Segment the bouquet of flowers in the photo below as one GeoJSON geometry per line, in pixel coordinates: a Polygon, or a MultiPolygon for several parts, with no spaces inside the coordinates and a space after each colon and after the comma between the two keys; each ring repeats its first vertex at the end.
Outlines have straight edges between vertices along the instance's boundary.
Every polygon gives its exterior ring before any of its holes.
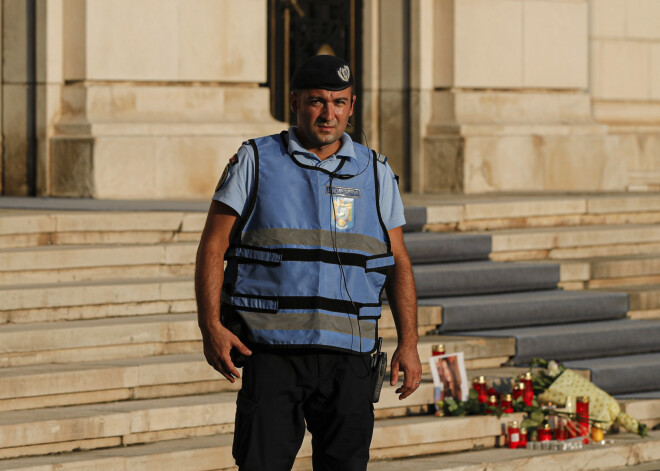
{"type": "Polygon", "coordinates": [[[543,402],[551,402],[557,404],[565,404],[569,397],[589,396],[589,418],[596,422],[600,422],[603,429],[607,431],[615,422],[630,432],[646,436],[646,426],[621,410],[620,406],[614,398],[582,376],[572,370],[561,367],[554,362],[548,362],[538,359],[534,362],[540,366],[545,363],[547,369],[539,371],[538,375],[546,380],[552,378],[552,383],[539,394],[539,400],[543,402]]]}

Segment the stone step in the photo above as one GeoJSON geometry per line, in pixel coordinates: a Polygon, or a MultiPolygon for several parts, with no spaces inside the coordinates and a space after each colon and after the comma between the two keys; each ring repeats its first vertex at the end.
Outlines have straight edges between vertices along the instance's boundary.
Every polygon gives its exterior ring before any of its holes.
{"type": "Polygon", "coordinates": [[[660,390],[660,353],[648,353],[636,355],[627,355],[615,357],[595,358],[584,360],[564,361],[565,366],[569,368],[588,369],[591,373],[591,381],[599,387],[611,394],[639,393],[639,392],[660,390]]]}
{"type": "MultiPolygon", "coordinates": [[[[201,352],[201,339],[195,314],[169,314],[163,315],[87,320],[65,322],[5,325],[0,328],[0,367],[9,367],[42,364],[101,361],[167,354],[201,352]]],[[[465,351],[468,358],[483,359],[491,358],[500,363],[495,365],[491,362],[488,366],[499,366],[516,350],[513,341],[508,339],[467,339],[462,336],[422,336],[418,345],[422,356],[430,355],[432,343],[457,343],[465,351]]],[[[392,354],[396,342],[395,338],[385,338],[384,345],[392,354]]],[[[392,316],[383,316],[383,327],[393,326],[392,316]]]]}
{"type": "MultiPolygon", "coordinates": [[[[0,369],[0,380],[3,386],[0,392],[0,411],[21,410],[139,399],[150,399],[237,390],[240,386],[240,379],[235,383],[229,383],[207,364],[200,352],[191,354],[166,355],[97,362],[24,366],[0,369]]],[[[528,369],[520,367],[482,367],[490,358],[472,348],[467,354],[466,363],[469,378],[481,375],[486,376],[489,383],[501,383],[510,388],[510,379],[528,369]]],[[[416,405],[421,406],[433,403],[432,380],[427,373],[420,389],[414,395],[416,405]]],[[[458,339],[445,336],[436,336],[434,341],[441,343],[451,352],[464,351],[468,346],[462,337],[458,339]]],[[[424,368],[427,372],[431,346],[425,343],[420,353],[424,368]]],[[[489,355],[494,355],[490,360],[506,357],[506,351],[496,351],[492,347],[489,355]]],[[[386,350],[391,354],[393,345],[386,345],[386,350]]],[[[391,403],[392,408],[400,406],[391,403]]],[[[412,403],[405,406],[410,408],[412,403]]]]}
{"type": "Polygon", "coordinates": [[[651,253],[642,255],[623,257],[605,257],[590,261],[591,273],[591,279],[598,280],[617,279],[617,280],[660,275],[660,253],[652,254],[651,253]]]}
{"type": "Polygon", "coordinates": [[[660,284],[650,284],[648,285],[632,286],[624,285],[605,288],[601,288],[602,291],[612,291],[627,292],[630,300],[630,307],[631,311],[650,311],[660,309],[660,284]]]}
{"type": "Polygon", "coordinates": [[[194,299],[193,277],[171,277],[169,278],[150,278],[127,280],[108,280],[42,284],[8,285],[0,287],[0,295],[2,299],[0,314],[5,322],[20,322],[16,315],[11,315],[12,311],[25,311],[41,309],[52,309],[117,304],[189,300],[194,299]]]}
{"type": "Polygon", "coordinates": [[[616,398],[619,402],[623,411],[636,418],[641,422],[647,425],[649,429],[657,428],[660,423],[660,390],[655,391],[639,392],[622,395],[617,395],[616,398]]]}
{"type": "Polygon", "coordinates": [[[511,327],[534,326],[624,318],[628,310],[628,300],[626,294],[577,291],[551,290],[545,290],[477,296],[461,296],[441,298],[420,299],[420,305],[433,304],[441,306],[443,314],[442,324],[439,328],[439,332],[452,332],[479,329],[493,329],[511,327]]]}
{"type": "MultiPolygon", "coordinates": [[[[152,278],[162,276],[173,276],[192,275],[197,247],[197,242],[174,242],[165,244],[119,245],[97,245],[65,246],[57,245],[21,248],[0,249],[0,285],[12,285],[32,283],[55,283],[90,280],[136,278],[152,278]]],[[[490,237],[486,235],[464,234],[409,233],[404,236],[413,263],[428,263],[469,260],[487,260],[490,252],[490,237]]]]}
{"type": "Polygon", "coordinates": [[[628,319],[619,319],[599,322],[579,323],[547,326],[471,331],[464,333],[472,336],[516,338],[516,355],[513,360],[514,364],[527,364],[535,357],[559,360],[571,360],[660,352],[660,322],[628,319]]]}
{"type": "MultiPolygon", "coordinates": [[[[73,306],[68,306],[19,309],[6,311],[0,310],[0,326],[4,323],[21,324],[43,322],[74,321],[79,320],[137,316],[144,315],[154,315],[166,313],[176,314],[196,312],[196,304],[194,299],[189,299],[124,302],[116,304],[100,304],[73,306]]],[[[2,293],[2,288],[0,288],[0,296],[2,293]]]]}
{"type": "MultiPolygon", "coordinates": [[[[147,399],[136,399],[84,405],[77,404],[64,407],[41,408],[28,411],[5,411],[0,419],[0,435],[3,439],[0,445],[0,457],[4,448],[14,448],[93,439],[102,439],[121,434],[123,445],[177,438],[177,429],[180,436],[189,436],[191,429],[198,429],[196,435],[230,432],[233,425],[237,384],[226,390],[212,393],[147,399]],[[48,432],[56,427],[59,432],[56,437],[48,432]],[[168,431],[167,437],[159,436],[158,432],[168,431]]],[[[434,400],[433,380],[426,374],[420,387],[412,396],[400,401],[394,387],[385,382],[380,401],[375,406],[377,419],[423,414],[428,414],[429,406],[434,400]]],[[[223,377],[222,382],[229,384],[223,377]]]]}
{"type": "MultiPolygon", "coordinates": [[[[20,423],[20,417],[2,418],[1,427],[13,432],[20,430],[25,436],[7,434],[6,446],[0,452],[6,459],[0,461],[0,470],[38,471],[61,469],[108,469],[153,470],[214,470],[230,468],[234,465],[231,452],[233,409],[220,399],[209,400],[210,396],[204,396],[205,401],[188,399],[188,407],[177,409],[172,399],[161,407],[144,411],[122,404],[115,404],[104,412],[98,408],[96,418],[106,418],[90,424],[84,436],[79,428],[71,426],[85,417],[72,417],[70,424],[66,416],[38,422],[34,416],[22,418],[28,422],[20,423]],[[143,443],[150,438],[164,439],[174,421],[184,424],[207,423],[207,427],[200,430],[187,430],[191,439],[172,436],[169,440],[127,447],[119,445],[133,443],[143,443]],[[73,450],[90,450],[51,456],[28,456],[39,453],[65,452],[73,450]],[[13,444],[22,443],[26,437],[43,443],[10,448],[13,444]],[[60,426],[57,437],[53,435],[52,428],[58,421],[60,426]],[[55,437],[60,441],[55,443],[49,442],[55,437]],[[207,436],[194,436],[195,431],[207,436]],[[102,447],[109,448],[105,450],[93,450],[102,447]]],[[[376,460],[421,454],[468,450],[475,447],[491,447],[501,440],[502,425],[513,418],[520,419],[520,413],[506,417],[478,416],[439,418],[428,416],[382,419],[376,421],[370,452],[372,460],[376,460]]],[[[311,469],[305,459],[311,455],[310,437],[308,433],[299,452],[297,469],[311,469]]],[[[79,408],[78,416],[84,411],[79,408]]]]}
{"type": "Polygon", "coordinates": [[[0,411],[17,410],[108,402],[133,399],[145,399],[236,390],[241,385],[228,382],[209,366],[201,353],[167,355],[98,362],[25,366],[0,369],[0,380],[3,385],[0,395],[0,411]]]}
{"type": "Polygon", "coordinates": [[[418,297],[423,298],[480,294],[551,289],[555,288],[559,278],[559,267],[551,264],[543,263],[537,264],[533,263],[519,264],[484,261],[416,265],[413,268],[418,297]]]}
{"type": "Polygon", "coordinates": [[[22,411],[4,412],[0,418],[0,434],[3,438],[0,453],[2,458],[42,454],[46,445],[53,445],[53,449],[70,451],[66,445],[84,441],[114,439],[117,445],[127,445],[150,442],[170,438],[180,438],[186,434],[203,435],[232,432],[233,428],[236,396],[235,392],[161,399],[137,400],[102,404],[22,411]]]}
{"type": "Polygon", "coordinates": [[[487,260],[491,250],[491,243],[490,236],[486,234],[437,233],[428,232],[405,233],[404,238],[411,260],[415,264],[483,260],[487,260]]]}
{"type": "MultiPolygon", "coordinates": [[[[78,318],[103,317],[105,309],[130,315],[132,306],[139,304],[150,313],[155,308],[143,305],[148,303],[169,304],[175,303],[188,305],[194,298],[193,277],[178,277],[145,278],[126,280],[100,280],[58,283],[7,285],[0,287],[0,295],[4,299],[0,308],[0,322],[23,323],[44,320],[70,320],[78,318]]],[[[559,279],[559,267],[545,263],[512,264],[482,261],[435,264],[416,265],[414,269],[419,297],[447,296],[546,289],[553,289],[559,279]]],[[[173,307],[173,312],[180,312],[180,308],[173,307]]]]}
{"type": "Polygon", "coordinates": [[[13,285],[33,283],[44,284],[106,279],[143,278],[154,278],[164,276],[173,276],[192,275],[197,245],[193,242],[141,245],[90,246],[45,246],[26,248],[0,249],[0,285],[13,285]]]}
{"type": "MultiPolygon", "coordinates": [[[[0,369],[0,380],[3,386],[0,392],[0,411],[21,410],[137,399],[147,399],[236,390],[240,387],[240,379],[232,385],[206,364],[202,354],[197,353],[130,358],[120,360],[11,367],[0,369]]],[[[507,381],[516,373],[526,368],[483,368],[483,364],[495,364],[508,358],[506,344],[500,345],[501,351],[490,345],[490,353],[479,352],[474,343],[466,342],[464,337],[435,336],[433,341],[444,344],[449,352],[465,351],[469,377],[483,375],[494,381],[507,381]]],[[[420,390],[415,395],[417,407],[433,403],[432,387],[426,390],[431,377],[427,377],[420,390]]],[[[429,370],[428,360],[432,344],[424,342],[420,354],[425,371],[429,370]]],[[[385,348],[391,356],[394,345],[385,341],[385,348]]]]}
{"type": "Polygon", "coordinates": [[[175,353],[188,353],[201,351],[201,343],[195,315],[190,314],[161,315],[85,320],[66,322],[49,322],[30,324],[11,324],[0,327],[0,367],[110,360],[175,353]]]}
{"type": "Polygon", "coordinates": [[[623,467],[614,468],[610,471],[656,471],[660,470],[660,460],[658,461],[653,461],[636,465],[623,467]]]}
{"type": "Polygon", "coordinates": [[[656,284],[660,283],[660,254],[648,253],[641,255],[628,255],[613,257],[597,257],[586,259],[546,260],[547,263],[559,263],[561,284],[565,286],[571,286],[567,289],[594,289],[635,285],[656,284]]]}
{"type": "Polygon", "coordinates": [[[660,214],[660,197],[655,193],[636,193],[565,195],[538,194],[454,195],[433,195],[403,194],[405,205],[425,206],[427,210],[426,225],[427,230],[487,231],[509,228],[521,228],[616,224],[626,223],[639,224],[650,224],[658,222],[660,214]]]}
{"type": "Polygon", "coordinates": [[[656,253],[660,252],[657,248],[660,243],[660,228],[656,225],[641,225],[622,224],[606,226],[587,226],[508,230],[496,231],[492,233],[492,249],[494,254],[499,254],[493,258],[498,260],[511,259],[521,259],[525,253],[531,258],[567,259],[584,258],[630,254],[656,253]]]}
{"type": "Polygon", "coordinates": [[[644,439],[632,434],[609,435],[615,442],[611,445],[604,446],[596,445],[589,445],[580,450],[570,451],[550,451],[519,449],[511,450],[507,448],[462,452],[445,455],[405,458],[379,462],[370,462],[368,469],[372,471],[462,471],[555,470],[570,471],[584,470],[641,471],[652,470],[657,471],[660,467],[653,467],[660,463],[660,432],[652,432],[649,438],[644,439]]]}
{"type": "Polygon", "coordinates": [[[31,247],[45,245],[118,244],[146,244],[179,241],[198,241],[206,216],[205,212],[150,211],[146,212],[62,211],[42,211],[12,210],[3,213],[0,223],[0,248],[31,247]]]}
{"type": "MultiPolygon", "coordinates": [[[[69,201],[28,198],[20,202],[0,203],[0,207],[11,208],[3,211],[3,221],[0,225],[0,247],[16,247],[55,244],[100,243],[142,243],[171,240],[197,240],[203,227],[208,202],[158,202],[82,200],[69,201]]],[[[559,195],[466,195],[405,195],[407,218],[413,226],[448,226],[443,230],[480,231],[516,227],[536,227],[564,225],[654,224],[660,221],[659,198],[654,194],[628,194],[559,195]]]]}
{"type": "MultiPolygon", "coordinates": [[[[8,322],[0,326],[0,338],[17,345],[22,344],[20,336],[34,336],[37,342],[32,349],[7,352],[8,357],[0,359],[0,366],[40,363],[50,356],[53,363],[68,362],[70,358],[76,358],[75,348],[85,348],[90,361],[105,359],[125,358],[122,348],[128,338],[134,354],[140,356],[179,352],[197,351],[197,335],[191,336],[190,332],[196,332],[196,314],[191,312],[196,310],[195,301],[160,301],[149,303],[131,303],[116,305],[83,306],[74,308],[47,309],[9,312],[8,322]],[[61,341],[53,339],[48,333],[53,328],[64,335],[61,341]],[[30,314],[28,318],[20,317],[21,323],[17,323],[11,315],[17,312],[30,314]],[[103,339],[103,330],[110,327],[116,337],[103,339]],[[94,342],[84,344],[86,335],[98,337],[94,342]],[[66,322],[52,322],[61,318],[74,320],[66,322]],[[137,328],[142,335],[134,336],[137,328]],[[73,338],[73,345],[68,343],[73,338]],[[46,350],[42,345],[49,346],[46,350]]],[[[421,306],[418,311],[419,330],[421,335],[433,329],[442,322],[442,309],[437,306],[421,306]]],[[[384,304],[379,325],[379,334],[385,338],[396,338],[396,329],[389,307],[384,304]]]]}
{"type": "MultiPolygon", "coordinates": [[[[13,209],[3,210],[3,217],[0,223],[0,249],[19,248],[54,245],[109,244],[154,244],[168,242],[198,242],[205,222],[209,202],[152,201],[76,200],[69,203],[39,198],[39,203],[43,207],[54,206],[56,211],[16,209],[35,206],[34,198],[27,198],[23,204],[18,203],[13,209]]],[[[405,207],[407,224],[403,227],[405,232],[421,230],[426,220],[426,207],[405,207]]],[[[4,205],[0,200],[0,208],[4,205]]]]}

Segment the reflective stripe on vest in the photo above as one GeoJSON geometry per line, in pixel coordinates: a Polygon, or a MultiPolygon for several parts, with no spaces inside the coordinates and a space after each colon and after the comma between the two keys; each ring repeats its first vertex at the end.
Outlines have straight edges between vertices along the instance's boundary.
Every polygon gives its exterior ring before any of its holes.
{"type": "Polygon", "coordinates": [[[291,346],[317,346],[363,353],[374,351],[377,334],[377,320],[380,316],[381,304],[380,300],[387,270],[394,264],[386,229],[383,223],[378,205],[377,161],[370,150],[354,143],[359,172],[350,172],[342,166],[332,176],[326,171],[300,164],[289,155],[282,137],[275,135],[253,140],[255,155],[255,189],[240,234],[226,253],[227,264],[222,296],[223,304],[232,306],[246,325],[250,341],[261,344],[291,346]]]}

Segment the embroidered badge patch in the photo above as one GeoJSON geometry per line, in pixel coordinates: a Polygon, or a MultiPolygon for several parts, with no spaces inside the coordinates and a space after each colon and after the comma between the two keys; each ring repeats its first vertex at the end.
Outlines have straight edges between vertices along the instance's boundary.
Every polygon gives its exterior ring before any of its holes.
{"type": "Polygon", "coordinates": [[[338,75],[343,82],[348,82],[350,78],[350,68],[346,65],[343,66],[338,68],[337,71],[338,75]]]}
{"type": "Polygon", "coordinates": [[[227,179],[228,177],[230,164],[227,164],[216,186],[215,191],[216,192],[221,188],[227,179]]]}
{"type": "Polygon", "coordinates": [[[229,161],[223,172],[223,173],[218,182],[215,189],[216,192],[221,188],[227,179],[229,175],[229,168],[232,167],[238,163],[238,156],[239,155],[235,154],[229,159],[229,161]]]}
{"type": "Polygon", "coordinates": [[[333,210],[331,217],[332,222],[338,230],[346,230],[352,228],[354,225],[354,198],[351,198],[332,196],[333,210]]]}

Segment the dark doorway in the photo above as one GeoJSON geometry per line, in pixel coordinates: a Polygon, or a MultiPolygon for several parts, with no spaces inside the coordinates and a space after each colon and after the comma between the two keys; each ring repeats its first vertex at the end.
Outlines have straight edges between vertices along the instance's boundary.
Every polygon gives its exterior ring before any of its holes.
{"type": "MultiPolygon", "coordinates": [[[[360,97],[361,88],[361,44],[362,0],[325,0],[321,2],[313,2],[301,0],[269,0],[269,84],[271,91],[271,112],[276,119],[295,124],[295,116],[289,110],[289,81],[294,70],[307,58],[317,54],[332,54],[346,59],[351,66],[356,81],[355,92],[360,97]]],[[[346,130],[355,140],[360,141],[354,130],[361,128],[361,114],[359,104],[352,120],[354,127],[346,130]]]]}

